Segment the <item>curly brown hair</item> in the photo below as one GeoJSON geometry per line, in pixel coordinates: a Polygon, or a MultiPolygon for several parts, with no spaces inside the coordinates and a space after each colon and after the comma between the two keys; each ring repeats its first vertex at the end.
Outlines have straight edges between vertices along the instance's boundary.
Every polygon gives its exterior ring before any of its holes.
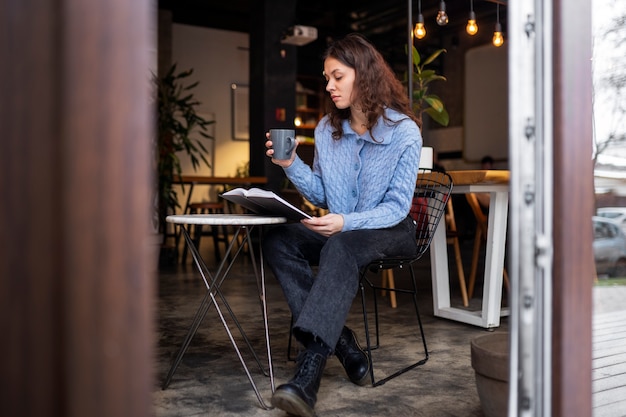
{"type": "MultiPolygon", "coordinates": [[[[323,55],[323,60],[332,57],[355,70],[355,90],[358,95],[359,104],[366,115],[368,129],[372,134],[372,129],[382,115],[388,121],[384,114],[384,109],[388,107],[406,115],[421,127],[420,123],[411,108],[407,92],[405,88],[396,76],[382,56],[376,49],[363,35],[352,33],[341,39],[336,41],[329,46],[323,55]]],[[[333,139],[340,139],[343,135],[342,121],[350,118],[350,108],[340,109],[332,105],[329,114],[330,122],[333,129],[333,139]]]]}

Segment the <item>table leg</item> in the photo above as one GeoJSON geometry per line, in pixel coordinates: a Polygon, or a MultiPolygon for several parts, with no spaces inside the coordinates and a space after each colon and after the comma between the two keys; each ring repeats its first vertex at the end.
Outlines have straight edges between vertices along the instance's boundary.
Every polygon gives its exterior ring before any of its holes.
{"type": "MultiPolygon", "coordinates": [[[[173,376],[179,365],[190,343],[207,313],[210,307],[213,303],[213,298],[209,296],[212,292],[212,286],[218,289],[230,269],[229,265],[227,271],[223,272],[225,265],[225,257],[220,263],[217,269],[215,277],[210,273],[208,268],[200,256],[185,225],[180,225],[180,232],[183,236],[192,253],[193,258],[205,284],[207,291],[201,302],[183,342],[161,388],[166,389],[169,385],[173,376]]],[[[227,249],[227,253],[233,249],[233,243],[227,249]]],[[[239,231],[238,229],[235,238],[239,231]]],[[[257,358],[257,363],[260,363],[257,358]]]]}
{"type": "MultiPolygon", "coordinates": [[[[250,351],[259,368],[264,375],[268,376],[264,369],[258,356],[244,330],[229,304],[220,290],[222,283],[233,265],[234,260],[238,257],[244,246],[247,240],[250,246],[250,232],[248,232],[244,238],[242,243],[238,248],[229,264],[225,272],[223,268],[227,260],[223,258],[220,263],[213,282],[214,293],[218,295],[222,301],[229,314],[239,331],[250,351]]],[[[195,252],[194,259],[209,292],[210,290],[210,282],[204,277],[210,277],[210,272],[194,244],[189,234],[185,230],[187,243],[192,247],[192,256],[195,252]]],[[[225,257],[229,257],[231,253],[239,233],[247,228],[241,225],[237,230],[226,251],[225,257]]],[[[255,276],[258,275],[254,262],[255,276]]]]}
{"type": "Polygon", "coordinates": [[[274,408],[266,404],[261,395],[247,367],[236,342],[234,339],[232,334],[218,305],[212,292],[210,295],[220,318],[223,326],[227,333],[232,344],[236,351],[238,357],[244,369],[254,391],[260,404],[264,409],[269,410],[274,408]]]}
{"type": "Polygon", "coordinates": [[[174,374],[178,367],[194,335],[195,335],[211,304],[212,300],[209,300],[211,292],[207,291],[196,313],[179,351],[169,370],[167,375],[162,385],[163,390],[168,387],[174,374]]]}
{"type": "MultiPolygon", "coordinates": [[[[270,375],[270,383],[272,392],[275,392],[275,384],[273,370],[273,364],[271,354],[271,350],[268,318],[266,293],[265,278],[264,261],[264,257],[261,244],[259,250],[260,257],[261,267],[260,265],[261,271],[262,288],[261,295],[262,293],[263,314],[264,324],[266,340],[266,347],[268,359],[268,368],[270,375]]],[[[260,242],[262,241],[260,238],[260,242]]]]}
{"type": "MultiPolygon", "coordinates": [[[[508,187],[498,187],[499,191],[489,191],[491,196],[489,217],[482,304],[481,311],[472,311],[465,309],[451,306],[447,245],[445,233],[445,225],[441,221],[431,243],[431,267],[433,294],[433,305],[434,315],[440,317],[486,328],[492,328],[500,326],[500,317],[508,314],[508,309],[501,309],[502,283],[502,276],[504,265],[504,257],[508,208],[508,187]],[[496,246],[495,242],[500,242],[496,246]]],[[[462,189],[456,193],[466,192],[462,189]]]]}
{"type": "MultiPolygon", "coordinates": [[[[250,240],[248,240],[251,259],[255,273],[255,277],[257,281],[257,285],[260,296],[261,305],[263,317],[265,334],[266,345],[268,361],[268,368],[272,392],[275,392],[275,387],[273,371],[273,366],[271,354],[267,306],[265,279],[264,258],[261,242],[263,233],[262,226],[258,227],[259,235],[259,254],[260,266],[257,270],[254,249],[250,240]],[[259,275],[256,271],[260,271],[260,282],[259,279],[259,275]]],[[[248,234],[249,236],[251,234],[250,230],[248,234]]]]}
{"type": "Polygon", "coordinates": [[[485,273],[484,276],[483,295],[482,316],[486,327],[496,327],[500,325],[500,316],[508,313],[506,311],[501,313],[502,288],[506,239],[508,208],[508,192],[492,192],[490,195],[490,204],[486,245],[485,273]],[[495,242],[500,242],[496,246],[495,242]]]}
{"type": "Polygon", "coordinates": [[[431,260],[432,287],[433,289],[433,306],[435,315],[439,316],[443,310],[450,307],[450,293],[449,274],[445,222],[440,221],[432,241],[430,254],[431,260]]]}
{"type": "MultiPolygon", "coordinates": [[[[234,313],[220,290],[221,285],[247,240],[249,248],[253,247],[250,239],[252,227],[248,229],[244,240],[224,271],[228,256],[231,252],[241,230],[247,228],[243,225],[237,229],[227,249],[225,256],[220,263],[214,277],[211,274],[196,248],[186,228],[181,225],[182,233],[207,289],[207,293],[203,299],[180,349],[163,385],[164,390],[169,384],[171,379],[199,326],[211,305],[215,305],[216,310],[251,384],[261,406],[265,409],[272,409],[263,400],[252,377],[215,297],[217,294],[233,320],[254,358],[262,373],[267,376],[249,340],[234,313]]],[[[270,347],[266,304],[265,299],[265,282],[264,273],[262,269],[261,274],[262,287],[261,298],[263,310],[266,344],[268,352],[268,362],[272,393],[274,390],[274,381],[270,347]]],[[[254,252],[250,250],[255,276],[258,277],[254,256],[254,252]]]]}

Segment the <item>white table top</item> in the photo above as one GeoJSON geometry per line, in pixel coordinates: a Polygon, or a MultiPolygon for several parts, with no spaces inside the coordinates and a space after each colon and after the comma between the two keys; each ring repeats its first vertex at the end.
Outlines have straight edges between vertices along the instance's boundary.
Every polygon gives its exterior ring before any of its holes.
{"type": "Polygon", "coordinates": [[[170,223],[181,224],[191,224],[210,225],[247,226],[260,225],[279,224],[287,222],[286,217],[271,216],[267,216],[252,214],[188,214],[184,215],[171,215],[166,217],[166,221],[170,223]]]}

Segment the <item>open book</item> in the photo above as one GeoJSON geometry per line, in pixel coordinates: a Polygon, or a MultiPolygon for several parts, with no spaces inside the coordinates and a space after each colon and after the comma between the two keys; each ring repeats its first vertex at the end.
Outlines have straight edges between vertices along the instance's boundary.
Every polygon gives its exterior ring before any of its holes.
{"type": "Polygon", "coordinates": [[[311,218],[311,216],[290,203],[271,191],[256,188],[252,188],[247,190],[243,188],[237,188],[221,194],[221,197],[232,202],[240,205],[257,214],[282,216],[292,220],[299,220],[305,218],[311,218]]]}

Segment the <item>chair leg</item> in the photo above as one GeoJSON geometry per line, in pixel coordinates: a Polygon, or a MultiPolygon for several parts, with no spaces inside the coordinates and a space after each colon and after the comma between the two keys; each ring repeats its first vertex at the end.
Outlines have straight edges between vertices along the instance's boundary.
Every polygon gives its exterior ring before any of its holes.
{"type": "Polygon", "coordinates": [[[219,227],[221,226],[211,226],[211,236],[213,241],[214,251],[214,255],[217,263],[221,262],[221,255],[219,245],[220,240],[219,233],[219,227]]]}
{"type": "Polygon", "coordinates": [[[510,284],[508,274],[506,268],[504,268],[503,271],[503,277],[506,289],[510,292],[510,284]]]}
{"type": "MultiPolygon", "coordinates": [[[[219,243],[223,243],[225,252],[228,245],[228,239],[227,226],[210,226],[210,234],[212,238],[214,247],[214,254],[216,262],[217,263],[221,262],[221,254],[219,246],[219,243]],[[218,232],[222,229],[222,235],[218,232]]],[[[196,225],[194,229],[193,241],[197,248],[199,248],[200,241],[204,233],[203,226],[201,225],[196,225]]],[[[198,211],[197,209],[193,208],[188,209],[189,214],[216,214],[222,212],[217,209],[209,208],[203,208],[198,211]]],[[[182,255],[182,263],[186,263],[187,253],[187,247],[184,245],[182,255]]],[[[229,261],[232,259],[229,253],[229,261]]]]}
{"type": "Polygon", "coordinates": [[[445,223],[446,224],[447,244],[452,244],[454,249],[457,272],[462,297],[463,305],[468,308],[469,304],[467,293],[467,284],[465,278],[464,269],[462,260],[459,240],[452,200],[453,199],[449,199],[446,204],[445,223]]]}
{"type": "Polygon", "coordinates": [[[424,357],[416,362],[402,368],[390,375],[380,380],[376,381],[374,374],[374,369],[372,355],[372,351],[380,346],[380,336],[377,304],[376,291],[382,288],[373,285],[365,276],[367,269],[362,274],[359,286],[360,286],[366,343],[367,350],[370,364],[370,375],[373,387],[379,386],[396,377],[426,363],[429,357],[423,326],[419,312],[417,297],[417,285],[414,271],[411,265],[409,266],[411,275],[412,285],[412,290],[400,289],[389,290],[393,292],[399,291],[413,294],[412,295],[417,320],[424,351],[424,357]],[[374,311],[376,336],[376,345],[372,347],[367,310],[364,283],[366,282],[373,289],[374,301],[374,311]]]}
{"type": "Polygon", "coordinates": [[[390,304],[392,308],[397,308],[396,292],[394,291],[395,287],[395,282],[393,272],[390,268],[382,271],[382,276],[381,285],[385,289],[381,290],[381,294],[383,297],[386,296],[387,288],[389,288],[389,294],[390,304]]]}
{"type": "Polygon", "coordinates": [[[195,246],[199,251],[199,246],[203,231],[203,226],[201,225],[196,225],[195,228],[194,236],[193,241],[195,245],[195,246]]]}
{"type": "Polygon", "coordinates": [[[383,287],[384,288],[380,290],[381,296],[385,297],[387,292],[386,286],[387,288],[388,284],[388,275],[387,275],[385,270],[384,270],[381,276],[381,287],[383,287]]]}
{"type": "Polygon", "coordinates": [[[468,297],[472,299],[476,280],[477,267],[478,265],[478,260],[482,238],[482,228],[477,227],[475,235],[473,251],[469,282],[468,293],[468,297]]]}
{"type": "MultiPolygon", "coordinates": [[[[482,229],[477,228],[474,245],[470,275],[468,291],[468,297],[472,299],[475,286],[479,253],[480,246],[482,243],[483,234],[482,229]]],[[[505,267],[503,270],[503,278],[506,289],[510,292],[510,284],[508,274],[505,267]]]]}
{"type": "Polygon", "coordinates": [[[371,350],[379,349],[380,342],[379,333],[378,304],[378,300],[375,289],[382,289],[379,287],[375,287],[365,276],[366,272],[361,275],[360,288],[361,287],[364,318],[367,328],[365,329],[366,337],[369,341],[369,326],[367,323],[367,314],[365,309],[366,307],[364,288],[362,285],[363,280],[367,281],[368,285],[372,288],[374,288],[373,295],[375,326],[376,343],[372,344],[368,341],[368,344],[371,350]]]}
{"type": "Polygon", "coordinates": [[[362,278],[359,284],[360,288],[362,303],[362,310],[363,314],[366,345],[368,356],[370,375],[371,382],[374,387],[375,381],[373,368],[372,353],[371,354],[372,348],[371,341],[369,331],[369,325],[367,315],[366,301],[365,294],[365,290],[362,278]]]}
{"type": "Polygon", "coordinates": [[[410,266],[410,271],[412,280],[413,288],[413,299],[415,310],[420,332],[420,337],[421,337],[424,350],[424,359],[416,363],[413,367],[421,365],[425,363],[429,359],[429,354],[425,336],[418,305],[417,294],[417,285],[416,280],[415,273],[412,266],[410,266]]]}
{"type": "MultiPolygon", "coordinates": [[[[184,264],[186,263],[187,255],[188,251],[187,244],[183,244],[183,251],[181,257],[181,263],[184,264]]],[[[195,214],[198,212],[194,209],[188,208],[188,213],[191,214],[195,214]]],[[[191,225],[186,225],[188,231],[191,235],[191,225]]],[[[195,234],[194,236],[197,236],[197,228],[195,234]]],[[[194,238],[193,241],[196,242],[196,238],[194,238]]],[[[185,226],[181,226],[181,230],[182,232],[182,227],[186,227],[185,226]]]]}
{"type": "MultiPolygon", "coordinates": [[[[196,248],[199,250],[199,247],[200,243],[203,233],[203,226],[199,224],[197,224],[194,229],[194,233],[193,242],[196,248]]],[[[186,250],[183,255],[183,262],[187,261],[186,260],[186,250]]],[[[201,210],[200,213],[204,213],[204,210],[201,210]]]]}
{"type": "MultiPolygon", "coordinates": [[[[221,262],[221,254],[219,245],[222,244],[225,252],[228,247],[229,243],[229,230],[228,226],[223,226],[213,226],[211,232],[214,245],[214,254],[217,262],[221,262]]],[[[244,239],[243,237],[244,233],[240,233],[238,237],[238,245],[244,239]]],[[[231,254],[228,254],[228,261],[231,262],[231,254]]]]}
{"type": "Polygon", "coordinates": [[[457,238],[455,238],[453,244],[455,255],[455,262],[456,260],[458,279],[462,297],[463,304],[466,308],[469,306],[468,295],[461,254],[460,245],[457,238]]]}
{"type": "Polygon", "coordinates": [[[385,271],[388,277],[388,284],[390,289],[390,303],[392,308],[396,308],[397,306],[395,287],[395,282],[393,270],[389,269],[385,271]]]}
{"type": "Polygon", "coordinates": [[[296,359],[291,356],[293,337],[293,333],[292,328],[293,330],[293,324],[294,320],[292,315],[290,320],[289,331],[288,343],[287,350],[287,357],[289,361],[295,361],[296,359]]]}

